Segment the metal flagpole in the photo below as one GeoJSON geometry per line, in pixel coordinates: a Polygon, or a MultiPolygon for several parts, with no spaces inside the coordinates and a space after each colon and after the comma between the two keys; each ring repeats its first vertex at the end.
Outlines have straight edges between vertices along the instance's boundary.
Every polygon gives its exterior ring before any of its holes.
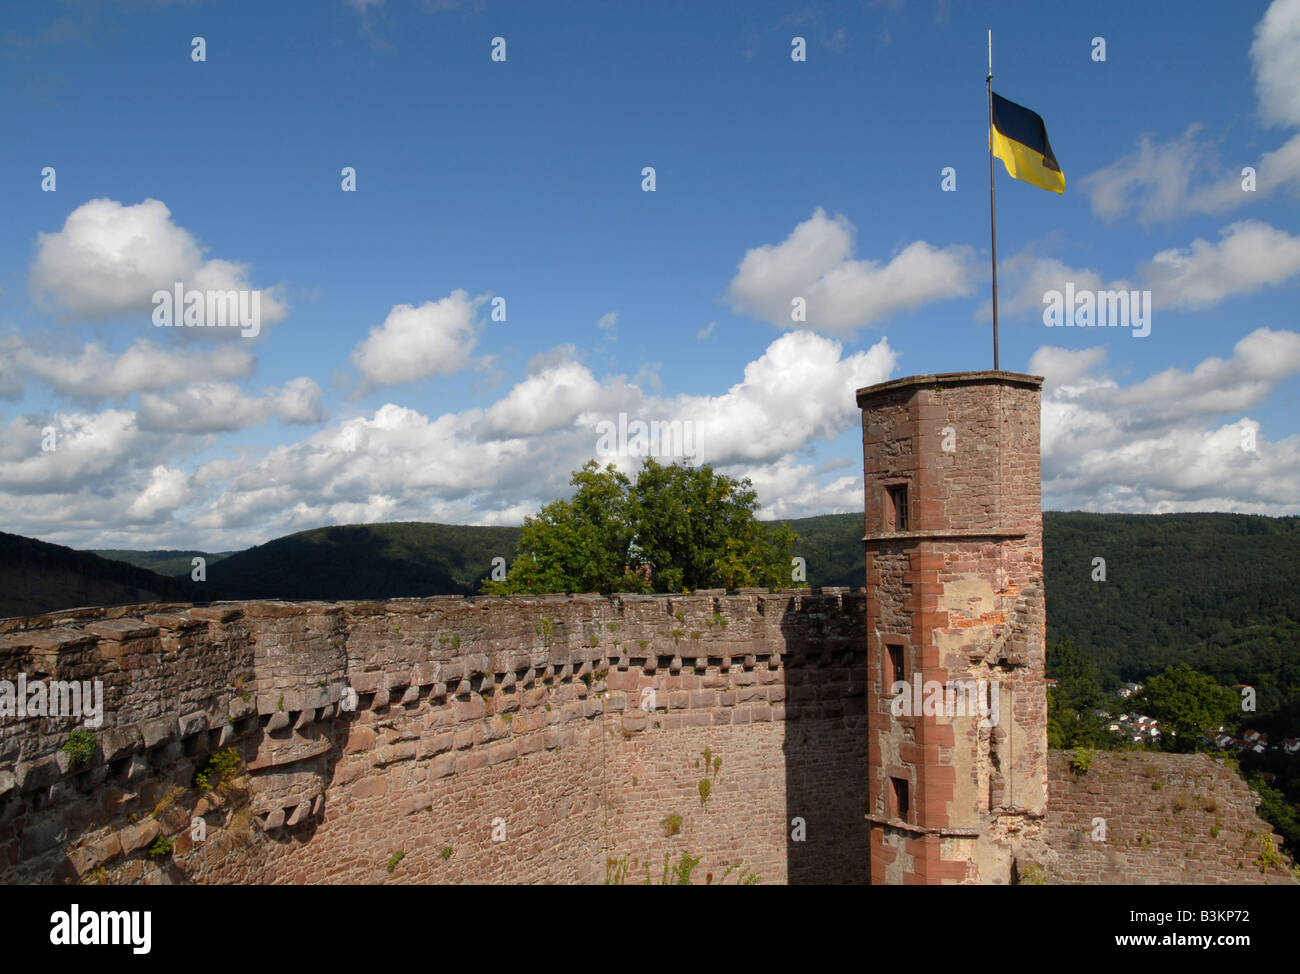
{"type": "Polygon", "coordinates": [[[991,83],[992,77],[991,28],[988,32],[988,74],[986,79],[988,94],[989,118],[989,154],[992,261],[992,303],[994,370],[999,371],[998,336],[998,302],[995,195],[993,140],[993,108],[991,83]]]}

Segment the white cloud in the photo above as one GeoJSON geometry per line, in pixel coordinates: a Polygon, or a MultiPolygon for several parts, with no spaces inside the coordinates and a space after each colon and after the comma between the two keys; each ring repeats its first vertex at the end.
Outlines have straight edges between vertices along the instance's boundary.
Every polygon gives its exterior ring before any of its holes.
{"type": "Polygon", "coordinates": [[[138,341],[116,356],[96,341],[84,346],[75,357],[44,352],[24,343],[12,350],[14,360],[26,374],[46,383],[58,394],[78,398],[109,398],[125,396],[133,392],[158,391],[200,378],[227,379],[246,377],[252,373],[256,361],[246,344],[224,345],[201,353],[170,350],[145,340],[138,341]]]}
{"type": "MultiPolygon", "coordinates": [[[[1153,306],[1165,309],[1202,310],[1233,296],[1251,293],[1265,286],[1279,285],[1300,273],[1300,239],[1260,221],[1239,221],[1222,229],[1217,244],[1198,237],[1187,248],[1173,248],[1158,252],[1139,269],[1140,285],[1129,279],[1106,280],[1097,270],[1069,266],[1060,260],[1021,253],[999,262],[1000,312],[1003,316],[1024,315],[1041,318],[1045,306],[1044,295],[1049,291],[1062,291],[1072,282],[1075,292],[1150,289],[1153,306]]],[[[975,320],[991,320],[991,301],[985,300],[974,311],[975,320]]]]}
{"type": "MultiPolygon", "coordinates": [[[[745,370],[744,379],[721,396],[655,396],[617,376],[598,379],[581,363],[561,359],[522,380],[493,405],[431,418],[392,403],[255,458],[224,458],[203,464],[189,482],[206,493],[203,509],[187,517],[187,537],[208,535],[223,547],[260,541],[290,531],[348,520],[379,519],[435,520],[456,523],[518,523],[542,504],[568,493],[570,473],[596,454],[599,421],[623,413],[646,420],[700,422],[701,455],[695,458],[746,476],[751,470],[773,490],[794,477],[800,485],[796,497],[761,496],[764,517],[818,512],[820,504],[840,504],[856,490],[860,499],[860,479],[842,474],[821,485],[819,472],[793,458],[814,443],[858,426],[855,389],[888,378],[897,356],[883,339],[870,349],[845,356],[838,342],[806,332],[783,336],[745,370]]],[[[633,474],[640,464],[636,457],[605,458],[633,474]]]]}
{"type": "Polygon", "coordinates": [[[1257,91],[1263,116],[1267,121],[1290,127],[1300,126],[1300,59],[1300,0],[1274,0],[1257,26],[1250,53],[1256,76],[1257,91]]]}
{"type": "Polygon", "coordinates": [[[1300,239],[1259,221],[1240,221],[1221,229],[1221,242],[1214,244],[1200,238],[1193,241],[1189,248],[1168,250],[1157,253],[1145,269],[1155,300],[1168,307],[1199,308],[1214,304],[1230,295],[1249,293],[1267,285],[1276,285],[1300,273],[1300,239]]]}
{"type": "Polygon", "coordinates": [[[185,500],[188,492],[186,474],[181,470],[158,465],[151,472],[150,479],[148,483],[128,509],[128,516],[136,520],[154,520],[162,514],[171,512],[185,500]]]}
{"type": "Polygon", "coordinates": [[[720,472],[729,476],[749,478],[762,504],[755,515],[762,520],[778,520],[832,513],[859,512],[863,505],[863,485],[860,473],[838,477],[828,483],[819,482],[819,472],[811,465],[798,462],[788,455],[766,464],[723,467],[720,472]]]}
{"type": "Polygon", "coordinates": [[[619,398],[618,391],[601,385],[584,366],[572,360],[557,363],[517,384],[506,396],[487,410],[482,425],[484,435],[498,438],[534,435],[572,424],[575,416],[604,402],[610,403],[619,398]]]}
{"type": "MultiPolygon", "coordinates": [[[[1143,134],[1135,151],[1087,177],[1080,183],[1090,197],[1093,214],[1110,222],[1134,210],[1143,225],[1196,213],[1214,214],[1263,199],[1284,190],[1300,194],[1300,134],[1255,160],[1245,159],[1228,168],[1220,164],[1213,144],[1202,138],[1200,124],[1190,126],[1181,136],[1161,143],[1143,134]],[[1241,169],[1247,164],[1256,170],[1255,191],[1245,191],[1241,169]]],[[[1300,0],[1274,0],[1257,26],[1250,52],[1261,114],[1265,121],[1286,128],[1300,127],[1300,5],[1300,0]]]]}
{"type": "Polygon", "coordinates": [[[1054,508],[1155,513],[1194,510],[1227,510],[1278,515],[1300,513],[1300,434],[1269,442],[1260,433],[1260,424],[1244,412],[1264,402],[1281,381],[1300,372],[1300,332],[1258,329],[1236,343],[1231,359],[1208,358],[1189,372],[1171,368],[1126,387],[1098,370],[1105,355],[1100,349],[1072,350],[1041,347],[1030,362],[1029,371],[1045,375],[1042,422],[1043,487],[1046,506],[1054,508]],[[1251,435],[1255,449],[1246,449],[1251,435]]]}
{"type": "Polygon", "coordinates": [[[109,484],[121,465],[129,460],[141,437],[133,411],[114,409],[98,413],[59,413],[46,420],[33,417],[20,417],[12,421],[0,441],[0,490],[20,494],[58,491],[83,487],[101,477],[109,484]],[[54,430],[53,441],[48,437],[47,430],[54,430]],[[43,449],[52,441],[53,449],[43,449]]]}
{"type": "Polygon", "coordinates": [[[525,375],[535,375],[548,370],[558,365],[577,358],[577,346],[573,343],[563,343],[545,352],[538,353],[530,357],[525,367],[525,375]]]}
{"type": "MultiPolygon", "coordinates": [[[[37,254],[29,275],[29,290],[37,304],[81,319],[101,319],[123,314],[152,314],[152,296],[156,290],[170,291],[178,281],[187,289],[251,291],[247,265],[225,260],[204,260],[204,250],[188,231],[172,222],[169,209],[161,202],[150,198],[137,205],[126,205],[103,197],[81,205],[68,216],[61,231],[38,234],[37,254]]],[[[260,298],[261,326],[281,320],[288,310],[275,289],[263,289],[260,298]]],[[[240,335],[240,328],[182,328],[176,334],[240,335]]]]}
{"type": "Polygon", "coordinates": [[[1198,213],[1218,214],[1244,204],[1259,201],[1283,190],[1300,191],[1300,134],[1257,159],[1247,160],[1255,171],[1255,190],[1245,191],[1241,166],[1232,168],[1221,166],[1211,145],[1200,136],[1201,125],[1192,125],[1179,137],[1162,143],[1146,135],[1140,137],[1137,150],[1081,180],[1081,187],[1089,194],[1092,212],[1102,220],[1113,221],[1134,210],[1142,226],[1198,213]]]}
{"type": "Polygon", "coordinates": [[[1153,142],[1149,135],[1142,135],[1135,151],[1081,180],[1081,188],[1089,194],[1093,214],[1111,222],[1135,208],[1143,225],[1184,215],[1193,174],[1207,165],[1207,150],[1198,137],[1201,125],[1192,125],[1180,136],[1166,142],[1153,142]]]}
{"type": "Polygon", "coordinates": [[[478,339],[478,327],[474,318],[474,309],[478,301],[471,301],[464,290],[458,289],[438,301],[429,301],[417,308],[408,304],[395,305],[382,324],[372,329],[367,337],[353,351],[352,360],[369,386],[375,387],[399,384],[435,375],[453,373],[465,366],[478,339]]]}
{"type": "Polygon", "coordinates": [[[262,424],[276,417],[292,423],[315,423],[325,418],[325,411],[320,399],[320,389],[312,379],[298,376],[279,390],[273,390],[262,396],[248,396],[235,383],[219,381],[199,382],[165,395],[144,392],[140,397],[139,428],[150,431],[201,434],[239,430],[262,424]]]}
{"type": "Polygon", "coordinates": [[[611,333],[616,326],[618,318],[617,312],[610,311],[601,316],[596,322],[596,326],[601,329],[611,333]]]}
{"type": "MultiPolygon", "coordinates": [[[[999,262],[999,315],[1029,314],[1041,318],[1044,308],[1044,294],[1050,290],[1063,290],[1067,282],[1073,282],[1076,290],[1128,289],[1130,285],[1125,281],[1105,282],[1100,273],[1092,269],[1070,267],[1058,259],[1038,257],[1031,254],[1018,254],[999,262]]],[[[981,302],[974,314],[975,320],[992,321],[991,299],[981,302]]]]}
{"type": "Polygon", "coordinates": [[[852,258],[854,228],[842,214],[832,219],[819,206],[810,219],[799,224],[781,244],[756,247],[746,253],[728,290],[734,312],[751,314],[784,328],[792,325],[792,300],[799,296],[806,301],[807,327],[831,334],[849,336],[858,328],[925,304],[971,294],[971,249],[959,245],[938,249],[920,240],[903,247],[887,264],[852,258]]]}
{"type": "Polygon", "coordinates": [[[696,336],[698,340],[703,341],[712,335],[717,326],[717,321],[710,321],[706,326],[698,331],[696,336]]]}
{"type": "MultiPolygon", "coordinates": [[[[755,461],[768,462],[799,450],[814,439],[830,439],[861,420],[855,397],[856,389],[883,381],[891,374],[898,356],[883,337],[869,349],[844,357],[840,342],[808,332],[791,332],[774,341],[760,358],[746,365],[743,380],[719,396],[682,396],[664,403],[670,414],[662,418],[688,420],[697,424],[703,460],[721,464],[755,461]]],[[[659,413],[645,418],[661,418],[659,413]]]]}

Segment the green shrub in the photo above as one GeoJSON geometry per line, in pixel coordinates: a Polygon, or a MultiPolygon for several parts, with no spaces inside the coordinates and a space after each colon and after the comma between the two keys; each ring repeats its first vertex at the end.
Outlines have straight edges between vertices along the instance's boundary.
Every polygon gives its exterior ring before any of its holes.
{"type": "Polygon", "coordinates": [[[73,765],[88,765],[93,758],[95,747],[95,740],[93,732],[86,730],[78,730],[71,733],[68,739],[60,749],[68,755],[73,765]]]}
{"type": "Polygon", "coordinates": [[[241,764],[238,753],[232,748],[227,748],[212,755],[204,767],[194,776],[194,785],[203,791],[216,790],[229,783],[237,774],[241,764]]]}

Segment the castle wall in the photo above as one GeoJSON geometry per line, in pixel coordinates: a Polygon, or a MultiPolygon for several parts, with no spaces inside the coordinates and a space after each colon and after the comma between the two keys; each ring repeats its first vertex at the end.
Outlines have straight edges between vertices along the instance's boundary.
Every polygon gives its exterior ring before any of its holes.
{"type": "Polygon", "coordinates": [[[252,603],[88,609],[0,623],[0,678],[103,680],[105,716],[88,766],[60,750],[80,721],[55,717],[0,721],[0,880],[7,882],[602,882],[610,860],[628,863],[627,883],[662,877],[664,855],[701,857],[693,878],[732,882],[756,872],[764,881],[864,882],[867,869],[863,612],[862,593],[745,591],[664,597],[430,598],[367,603],[252,603]],[[235,779],[218,788],[195,788],[194,775],[227,747],[241,758],[235,779]]]}
{"type": "Polygon", "coordinates": [[[1258,797],[1235,770],[1205,755],[1134,752],[1095,752],[1087,770],[1077,774],[1069,764],[1074,752],[1050,753],[1050,796],[1045,837],[1047,850],[1041,855],[1037,875],[1021,879],[1048,883],[1144,885],[1153,884],[1294,884],[1298,881],[1283,864],[1268,864],[1267,847],[1282,849],[1282,841],[1257,814],[1258,797]]]}

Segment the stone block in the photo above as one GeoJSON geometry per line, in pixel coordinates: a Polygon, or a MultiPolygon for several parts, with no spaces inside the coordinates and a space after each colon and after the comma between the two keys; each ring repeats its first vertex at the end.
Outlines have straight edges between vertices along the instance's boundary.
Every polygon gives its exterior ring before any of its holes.
{"type": "Polygon", "coordinates": [[[162,829],[159,823],[153,819],[149,818],[128,826],[120,831],[119,836],[124,854],[128,855],[151,844],[161,833],[162,829]]]}
{"type": "Polygon", "coordinates": [[[142,747],[143,739],[136,725],[129,725],[125,727],[111,727],[104,730],[98,737],[98,743],[103,760],[108,761],[116,760],[142,747]]]}
{"type": "Polygon", "coordinates": [[[141,722],[140,729],[145,748],[151,748],[170,741],[175,738],[177,727],[175,714],[141,722]]]}

